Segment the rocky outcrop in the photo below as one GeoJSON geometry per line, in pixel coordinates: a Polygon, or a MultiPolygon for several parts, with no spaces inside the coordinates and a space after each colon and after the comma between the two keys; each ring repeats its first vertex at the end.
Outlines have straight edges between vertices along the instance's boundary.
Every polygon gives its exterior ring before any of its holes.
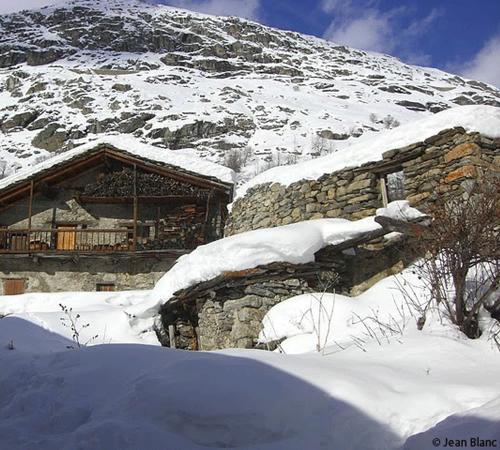
{"type": "Polygon", "coordinates": [[[50,151],[55,151],[60,149],[63,145],[66,139],[67,135],[66,131],[60,124],[56,123],[51,123],[36,135],[32,142],[33,146],[50,151]]]}
{"type": "Polygon", "coordinates": [[[73,0],[41,10],[0,16],[0,68],[0,90],[7,92],[7,102],[0,107],[4,147],[16,150],[2,157],[8,161],[7,173],[22,165],[31,165],[46,150],[64,151],[74,146],[74,141],[95,134],[112,132],[131,133],[154,145],[176,149],[194,149],[197,155],[223,163],[227,152],[252,147],[254,169],[247,167],[242,170],[242,177],[250,177],[274,158],[306,158],[319,155],[314,142],[318,139],[329,140],[329,147],[340,146],[365,132],[386,129],[385,120],[370,120],[371,113],[382,109],[398,123],[406,120],[405,107],[425,114],[465,103],[500,105],[500,93],[494,87],[444,73],[406,65],[389,56],[372,54],[294,33],[273,29],[237,18],[213,17],[157,6],[134,0],[73,0]],[[338,115],[351,102],[356,102],[356,114],[338,115]],[[29,115],[34,111],[44,112],[32,121],[29,115]],[[54,123],[64,125],[57,131],[52,127],[54,123]]]}

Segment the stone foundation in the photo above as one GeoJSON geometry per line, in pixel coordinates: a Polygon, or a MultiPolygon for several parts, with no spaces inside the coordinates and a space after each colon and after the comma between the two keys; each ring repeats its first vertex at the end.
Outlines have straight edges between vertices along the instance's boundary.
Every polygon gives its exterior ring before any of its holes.
{"type": "Polygon", "coordinates": [[[101,283],[114,284],[117,291],[121,290],[152,289],[156,283],[172,266],[175,262],[176,258],[138,258],[133,256],[126,258],[104,258],[94,257],[78,258],[74,256],[53,258],[35,257],[24,257],[1,255],[0,260],[0,293],[4,294],[2,280],[12,278],[20,278],[25,280],[25,292],[96,291],[96,285],[101,283]]]}

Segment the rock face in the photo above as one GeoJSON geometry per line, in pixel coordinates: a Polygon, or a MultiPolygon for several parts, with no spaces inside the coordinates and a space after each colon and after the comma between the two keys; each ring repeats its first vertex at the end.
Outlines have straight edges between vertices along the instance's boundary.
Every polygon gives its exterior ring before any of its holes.
{"type": "Polygon", "coordinates": [[[19,166],[31,164],[48,152],[69,150],[77,141],[102,133],[130,133],[160,147],[187,150],[220,163],[228,150],[251,148],[253,157],[241,177],[249,177],[271,163],[286,161],[289,155],[298,160],[338,148],[367,131],[379,130],[459,104],[483,104],[500,105],[500,93],[493,87],[435,70],[408,66],[391,57],[363,52],[294,33],[272,29],[243,19],[213,17],[149,4],[134,0],[71,0],[60,6],[0,16],[0,128],[3,134],[0,158],[6,160],[8,172],[19,166]]]}
{"type": "Polygon", "coordinates": [[[245,196],[234,203],[226,226],[226,236],[260,228],[284,225],[310,219],[341,217],[354,220],[375,214],[376,209],[383,206],[381,179],[387,180],[387,174],[400,172],[403,180],[402,191],[403,197],[409,200],[411,205],[425,211],[439,197],[450,195],[460,195],[467,190],[469,181],[481,172],[500,169],[500,139],[493,140],[475,133],[466,133],[463,128],[453,128],[442,132],[435,136],[403,148],[391,150],[385,153],[381,161],[371,162],[356,168],[349,168],[323,176],[317,180],[301,180],[286,187],[278,183],[258,185],[248,191],[245,196]]]}

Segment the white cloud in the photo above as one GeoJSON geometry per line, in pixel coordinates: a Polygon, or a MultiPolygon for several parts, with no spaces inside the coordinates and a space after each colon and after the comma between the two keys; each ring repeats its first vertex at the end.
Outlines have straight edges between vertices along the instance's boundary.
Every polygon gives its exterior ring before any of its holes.
{"type": "Polygon", "coordinates": [[[500,34],[499,34],[489,39],[475,57],[471,61],[467,63],[459,70],[465,77],[486,82],[496,86],[500,88],[500,34]]]}
{"type": "Polygon", "coordinates": [[[423,62],[428,63],[430,59],[429,55],[423,54],[414,48],[415,43],[442,14],[440,10],[435,8],[425,17],[410,21],[406,18],[412,13],[412,9],[404,6],[384,11],[380,10],[378,0],[322,0],[322,8],[325,13],[332,15],[332,21],[324,34],[324,38],[339,43],[366,50],[387,53],[396,53],[410,62],[423,62]]]}
{"type": "MultiPolygon", "coordinates": [[[[183,8],[208,14],[229,16],[232,15],[257,20],[259,17],[260,0],[142,0],[151,3],[163,3],[183,8]]],[[[18,11],[25,9],[33,9],[54,4],[61,3],[65,0],[0,0],[0,14],[5,14],[18,11]]]]}
{"type": "Polygon", "coordinates": [[[6,14],[22,10],[29,9],[35,9],[50,5],[59,2],[56,0],[0,0],[0,14],[6,14]]]}
{"type": "Polygon", "coordinates": [[[234,16],[242,17],[255,20],[259,18],[260,0],[166,0],[165,3],[174,6],[176,6],[203,13],[215,15],[234,16]]]}
{"type": "Polygon", "coordinates": [[[333,20],[324,34],[325,38],[334,42],[351,46],[357,48],[371,51],[384,52],[390,52],[394,47],[394,37],[389,16],[381,14],[374,10],[360,17],[344,20],[333,20]]]}

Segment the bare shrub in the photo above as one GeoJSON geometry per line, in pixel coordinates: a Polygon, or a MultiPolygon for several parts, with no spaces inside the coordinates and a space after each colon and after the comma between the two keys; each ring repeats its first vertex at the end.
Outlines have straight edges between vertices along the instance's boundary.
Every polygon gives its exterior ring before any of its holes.
{"type": "Polygon", "coordinates": [[[236,148],[227,151],[224,155],[224,165],[229,168],[236,172],[240,172],[241,170],[248,162],[253,156],[253,149],[249,146],[247,146],[242,149],[236,148]]]}
{"type": "Polygon", "coordinates": [[[498,176],[491,175],[474,182],[469,194],[458,197],[438,200],[430,212],[433,219],[431,224],[415,245],[418,253],[424,256],[417,265],[417,273],[429,288],[429,301],[441,306],[449,320],[456,325],[470,338],[477,338],[481,332],[478,326],[478,314],[483,307],[491,313],[492,317],[500,318],[500,300],[498,292],[500,273],[500,180],[498,176]]]}
{"type": "Polygon", "coordinates": [[[313,158],[316,157],[324,156],[332,153],[336,151],[335,146],[333,141],[319,136],[313,136],[311,143],[311,155],[313,158]]]}
{"type": "Polygon", "coordinates": [[[235,171],[236,172],[240,172],[243,166],[242,157],[238,149],[234,149],[227,151],[224,155],[224,165],[229,168],[235,171]]]}
{"type": "Polygon", "coordinates": [[[385,128],[388,129],[396,128],[396,127],[400,126],[400,122],[395,118],[391,115],[389,114],[383,118],[382,122],[385,128]]]}
{"type": "MultiPolygon", "coordinates": [[[[91,325],[88,323],[82,324],[80,321],[81,317],[80,314],[74,314],[72,308],[69,308],[63,304],[59,304],[60,307],[65,316],[60,318],[61,322],[63,326],[70,329],[72,333],[72,339],[77,348],[79,349],[83,346],[87,345],[94,340],[98,338],[98,335],[92,336],[87,340],[85,342],[81,342],[81,332],[91,325]]],[[[66,348],[74,348],[76,347],[71,345],[66,348]]]]}
{"type": "Polygon", "coordinates": [[[2,159],[0,161],[0,179],[4,178],[6,175],[6,173],[7,161],[6,161],[2,159]]]}

